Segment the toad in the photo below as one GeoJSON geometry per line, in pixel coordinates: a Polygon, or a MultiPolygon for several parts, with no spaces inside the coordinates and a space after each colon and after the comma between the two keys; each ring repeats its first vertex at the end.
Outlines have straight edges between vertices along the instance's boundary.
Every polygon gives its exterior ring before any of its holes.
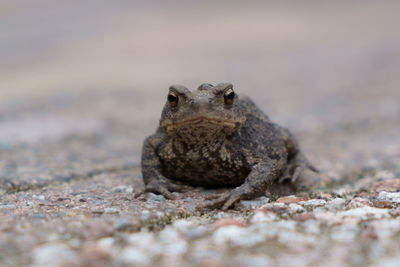
{"type": "Polygon", "coordinates": [[[169,88],[166,104],[163,109],[158,130],[153,134],[146,138],[143,145],[141,165],[145,191],[161,194],[168,199],[174,199],[172,192],[182,192],[193,186],[198,186],[208,188],[231,188],[226,192],[210,197],[202,204],[202,208],[221,208],[225,210],[231,207],[237,202],[244,199],[251,199],[261,195],[274,184],[288,181],[293,184],[319,184],[319,171],[314,168],[302,153],[294,137],[286,128],[282,127],[271,121],[267,115],[262,112],[250,98],[236,94],[231,83],[222,83],[217,85],[205,84],[200,85],[197,90],[191,91],[181,85],[174,85],[169,88]]]}

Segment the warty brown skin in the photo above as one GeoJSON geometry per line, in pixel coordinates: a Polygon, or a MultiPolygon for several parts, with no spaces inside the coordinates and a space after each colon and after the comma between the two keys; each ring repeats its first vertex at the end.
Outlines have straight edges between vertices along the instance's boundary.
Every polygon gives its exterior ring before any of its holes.
{"type": "Polygon", "coordinates": [[[311,165],[300,151],[296,141],[288,130],[272,122],[248,97],[240,96],[234,93],[232,84],[224,83],[215,86],[208,84],[202,84],[196,91],[190,91],[182,85],[170,86],[168,98],[162,113],[158,130],[144,141],[142,153],[142,172],[146,191],[162,194],[169,199],[174,199],[173,191],[183,192],[192,186],[199,186],[212,188],[223,187],[233,188],[211,200],[207,200],[202,207],[221,207],[226,210],[239,200],[254,198],[264,193],[271,184],[286,180],[294,181],[299,180],[316,180],[316,169],[311,165]]]}

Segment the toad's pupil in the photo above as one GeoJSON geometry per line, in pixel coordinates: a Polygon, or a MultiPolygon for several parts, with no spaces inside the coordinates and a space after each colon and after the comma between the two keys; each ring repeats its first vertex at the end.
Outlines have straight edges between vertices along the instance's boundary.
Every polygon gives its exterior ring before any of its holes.
{"type": "Polygon", "coordinates": [[[168,97],[168,101],[171,102],[176,102],[177,101],[177,97],[175,95],[169,94],[168,97]]]}
{"type": "Polygon", "coordinates": [[[224,96],[224,100],[226,105],[232,105],[235,97],[235,94],[233,90],[231,89],[230,89],[226,91],[224,96]]]}
{"type": "Polygon", "coordinates": [[[231,92],[230,93],[226,95],[226,98],[230,100],[234,99],[235,95],[235,94],[233,91],[231,92]]]}

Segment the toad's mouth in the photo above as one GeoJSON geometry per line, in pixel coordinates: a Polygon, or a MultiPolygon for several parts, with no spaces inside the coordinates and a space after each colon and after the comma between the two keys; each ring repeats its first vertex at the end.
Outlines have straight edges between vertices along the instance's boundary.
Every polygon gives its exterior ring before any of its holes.
{"type": "Polygon", "coordinates": [[[196,116],[191,118],[175,121],[169,120],[165,120],[160,124],[166,131],[169,135],[181,140],[189,144],[202,144],[212,142],[213,140],[217,140],[233,133],[239,128],[240,128],[241,122],[227,119],[223,119],[203,116],[196,116]]]}
{"type": "Polygon", "coordinates": [[[208,124],[211,125],[218,127],[225,128],[229,128],[233,129],[236,128],[238,123],[233,121],[207,117],[205,116],[199,116],[197,117],[196,117],[179,121],[173,123],[174,127],[178,128],[186,126],[192,126],[208,124]]]}

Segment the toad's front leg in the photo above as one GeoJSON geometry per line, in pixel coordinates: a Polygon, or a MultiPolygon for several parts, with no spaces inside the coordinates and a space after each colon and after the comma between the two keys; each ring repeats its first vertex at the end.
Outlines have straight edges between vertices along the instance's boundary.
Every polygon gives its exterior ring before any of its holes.
{"type": "Polygon", "coordinates": [[[145,192],[151,192],[163,195],[165,197],[168,199],[173,199],[175,198],[172,192],[184,192],[193,189],[189,186],[180,184],[174,182],[167,178],[162,175],[161,170],[162,168],[160,160],[156,152],[156,148],[161,139],[156,133],[155,135],[148,137],[145,141],[143,145],[142,152],[142,159],[141,163],[143,179],[145,184],[145,189],[141,192],[136,195],[139,195],[145,192]]]}
{"type": "Polygon", "coordinates": [[[246,179],[244,183],[240,186],[236,188],[231,191],[224,193],[217,198],[212,200],[208,200],[203,204],[199,206],[200,209],[205,208],[211,208],[222,207],[223,210],[227,210],[235,203],[241,200],[246,199],[251,199],[258,196],[262,195],[268,187],[278,179],[279,179],[283,172],[286,166],[286,161],[282,160],[267,160],[267,161],[255,165],[252,169],[249,175],[246,179]]]}

